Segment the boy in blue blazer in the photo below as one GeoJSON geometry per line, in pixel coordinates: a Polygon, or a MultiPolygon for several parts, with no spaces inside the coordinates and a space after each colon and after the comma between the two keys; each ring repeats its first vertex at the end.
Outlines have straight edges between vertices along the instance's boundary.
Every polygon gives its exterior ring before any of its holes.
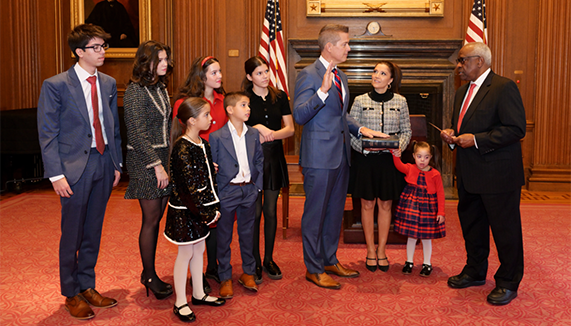
{"type": "Polygon", "coordinates": [[[258,291],[254,278],[255,268],[255,260],[253,254],[253,237],[256,202],[257,197],[263,186],[263,154],[258,131],[254,128],[247,127],[245,123],[250,117],[249,99],[246,94],[239,92],[225,94],[224,105],[229,121],[224,127],[210,134],[210,142],[213,160],[218,166],[217,182],[221,208],[221,216],[217,224],[218,234],[218,241],[217,245],[219,266],[219,275],[221,282],[220,297],[228,299],[233,297],[231,255],[230,245],[232,241],[232,237],[235,214],[237,219],[243,273],[238,281],[248,290],[258,291]]]}
{"type": "Polygon", "coordinates": [[[95,288],[95,267],[99,252],[103,220],[112,188],[118,184],[122,168],[122,156],[117,101],[116,80],[98,71],[98,67],[103,66],[107,45],[106,40],[111,36],[99,27],[89,24],[82,24],[75,27],[68,36],[69,47],[77,59],[77,63],[68,70],[44,81],[38,103],[37,122],[45,177],[50,179],[53,187],[61,202],[61,234],[59,250],[59,263],[61,294],[66,297],[65,307],[75,319],[89,319],[96,316],[90,306],[105,308],[117,305],[117,300],[99,295],[95,288]]]}

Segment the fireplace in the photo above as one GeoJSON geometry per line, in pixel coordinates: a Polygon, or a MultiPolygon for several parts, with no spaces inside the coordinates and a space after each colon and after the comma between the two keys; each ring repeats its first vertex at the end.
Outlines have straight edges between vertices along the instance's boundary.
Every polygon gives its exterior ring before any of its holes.
{"type": "MultiPolygon", "coordinates": [[[[355,97],[371,90],[371,74],[377,62],[381,60],[389,60],[399,65],[403,75],[400,93],[407,98],[410,114],[420,114],[425,115],[426,121],[440,127],[449,127],[453,106],[455,77],[454,72],[455,66],[454,61],[458,51],[462,45],[462,40],[458,39],[448,40],[400,40],[388,38],[364,38],[360,39],[352,39],[350,43],[351,49],[347,61],[338,66],[347,74],[349,87],[351,106],[355,97]]],[[[427,141],[436,147],[441,155],[438,163],[440,167],[444,186],[453,187],[453,159],[452,152],[444,149],[437,129],[427,125],[427,141]]],[[[289,41],[299,60],[294,64],[295,70],[299,71],[314,62],[320,54],[316,39],[290,39],[289,41]]],[[[360,202],[354,201],[354,210],[344,212],[343,232],[344,243],[364,243],[364,236],[362,230],[360,215],[360,202]]],[[[394,233],[391,226],[388,243],[406,243],[406,237],[394,233]]],[[[377,227],[375,227],[375,240],[377,237],[377,227]]],[[[300,130],[296,130],[296,135],[301,135],[300,130]]],[[[300,139],[296,139],[296,149],[300,139]]],[[[301,125],[295,127],[301,129],[301,125]]]]}
{"type": "MultiPolygon", "coordinates": [[[[355,96],[368,92],[373,88],[370,83],[372,70],[377,62],[381,60],[389,60],[399,65],[403,74],[401,94],[407,98],[410,114],[424,114],[429,122],[441,127],[449,127],[454,97],[454,59],[462,45],[462,39],[442,40],[403,40],[377,37],[352,39],[350,43],[351,49],[347,61],[338,66],[347,74],[350,93],[350,106],[355,96]]],[[[299,71],[314,62],[320,54],[316,39],[288,39],[295,54],[289,58],[297,57],[298,61],[294,64],[294,68],[299,71]]],[[[443,151],[438,129],[428,126],[428,142],[436,146],[442,155],[439,163],[445,187],[451,187],[453,183],[452,153],[448,150],[443,151]]],[[[299,131],[295,135],[302,135],[299,131]]]]}

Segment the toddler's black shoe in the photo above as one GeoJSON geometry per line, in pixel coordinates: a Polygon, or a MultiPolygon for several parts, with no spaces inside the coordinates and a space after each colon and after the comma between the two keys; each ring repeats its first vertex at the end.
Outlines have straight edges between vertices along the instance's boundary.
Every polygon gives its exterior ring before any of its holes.
{"type": "Polygon", "coordinates": [[[420,273],[420,276],[426,277],[430,276],[430,275],[432,271],[432,267],[431,265],[423,264],[422,269],[420,273]]]}
{"type": "Polygon", "coordinates": [[[402,273],[405,274],[411,274],[413,266],[413,263],[406,261],[402,270],[402,273]]]}

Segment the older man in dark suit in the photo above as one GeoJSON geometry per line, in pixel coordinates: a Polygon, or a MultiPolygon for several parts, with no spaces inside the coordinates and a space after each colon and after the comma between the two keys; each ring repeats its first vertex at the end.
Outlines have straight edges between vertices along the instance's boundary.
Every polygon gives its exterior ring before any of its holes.
{"type": "Polygon", "coordinates": [[[122,163],[121,144],[117,106],[116,80],[96,70],[104,63],[106,45],[105,40],[110,36],[99,27],[88,24],[75,26],[68,38],[68,44],[79,61],[69,70],[44,81],[38,105],[38,124],[39,138],[46,177],[50,179],[56,194],[60,196],[62,209],[59,256],[61,293],[66,296],[65,307],[74,318],[81,319],[93,318],[94,314],[89,305],[105,308],[115,306],[118,301],[100,295],[95,289],[95,267],[99,251],[103,219],[112,188],[119,183],[122,163]]]}
{"type": "Polygon", "coordinates": [[[351,149],[349,133],[359,136],[374,137],[388,137],[387,135],[363,127],[347,114],[349,102],[349,92],[347,76],[336,66],[345,61],[350,50],[348,26],[328,24],[321,29],[318,39],[321,54],[320,58],[300,72],[296,81],[293,117],[297,123],[304,126],[302,135],[300,151],[300,164],[303,170],[306,198],[302,220],[302,233],[304,261],[307,268],[306,279],[321,287],[339,289],[341,285],[326,274],[332,274],[342,277],[357,277],[360,272],[343,267],[336,257],[348,184],[351,149]]]}
{"type": "Polygon", "coordinates": [[[521,187],[525,184],[520,140],[525,136],[526,128],[525,112],[519,90],[514,82],[491,71],[491,51],[484,43],[469,43],[460,50],[457,61],[457,71],[462,80],[471,82],[460,87],[456,93],[451,129],[446,129],[441,132],[441,138],[453,148],[457,148],[457,162],[456,171],[459,200],[458,211],[464,238],[468,261],[460,274],[449,278],[448,285],[453,288],[464,288],[485,284],[490,246],[489,233],[491,229],[501,264],[495,275],[496,287],[487,297],[488,302],[495,305],[509,304],[517,295],[517,291],[524,272],[522,234],[520,208],[521,187]]]}

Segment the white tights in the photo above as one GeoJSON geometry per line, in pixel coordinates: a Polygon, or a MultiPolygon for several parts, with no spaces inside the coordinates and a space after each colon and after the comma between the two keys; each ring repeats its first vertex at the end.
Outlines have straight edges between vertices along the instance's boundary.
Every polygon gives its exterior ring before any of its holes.
{"type": "MultiPolygon", "coordinates": [[[[196,243],[187,245],[178,245],[178,254],[175,262],[173,274],[174,284],[174,288],[176,297],[175,306],[179,307],[187,303],[186,287],[187,274],[189,263],[192,282],[193,296],[195,298],[201,300],[205,295],[203,287],[203,280],[202,276],[203,270],[203,255],[205,248],[205,241],[203,240],[196,243]]],[[[185,307],[179,311],[183,315],[189,315],[191,312],[190,308],[185,307]]],[[[209,301],[215,301],[217,298],[209,296],[206,300],[209,301]]]]}
{"type": "MultiPolygon", "coordinates": [[[[432,245],[431,239],[421,239],[422,244],[423,246],[424,260],[424,264],[431,265],[432,245]]],[[[413,262],[414,254],[417,240],[418,239],[409,237],[407,243],[407,262],[413,262]]]]}

